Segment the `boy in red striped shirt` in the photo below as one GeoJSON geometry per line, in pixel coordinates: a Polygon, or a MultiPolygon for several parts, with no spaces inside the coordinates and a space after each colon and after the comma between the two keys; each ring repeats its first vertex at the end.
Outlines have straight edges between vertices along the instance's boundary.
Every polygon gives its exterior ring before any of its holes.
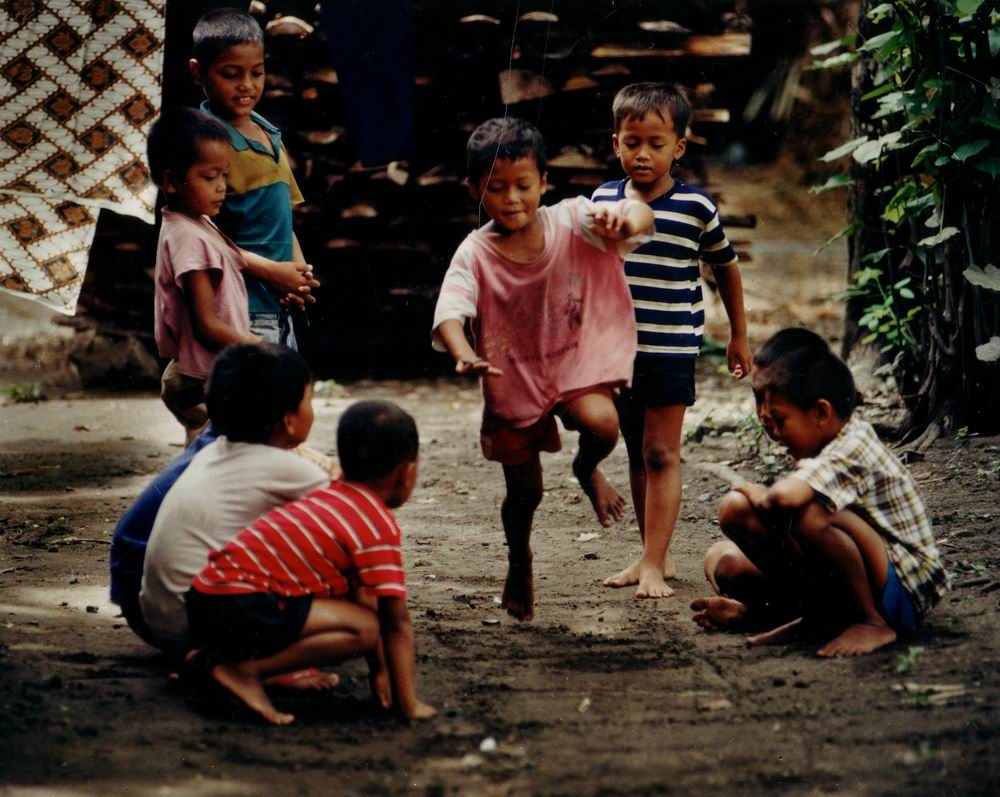
{"type": "Polygon", "coordinates": [[[220,550],[211,551],[207,566],[196,576],[186,597],[191,633],[200,648],[198,655],[212,678],[272,724],[288,724],[294,717],[276,710],[264,690],[265,677],[359,654],[369,657],[373,697],[386,710],[394,703],[409,719],[433,718],[437,711],[416,696],[413,631],[407,607],[399,528],[390,510],[404,504],[412,492],[417,475],[418,435],[414,419],[396,405],[386,401],[363,401],[350,406],[339,422],[337,436],[343,478],[263,515],[220,550]]]}

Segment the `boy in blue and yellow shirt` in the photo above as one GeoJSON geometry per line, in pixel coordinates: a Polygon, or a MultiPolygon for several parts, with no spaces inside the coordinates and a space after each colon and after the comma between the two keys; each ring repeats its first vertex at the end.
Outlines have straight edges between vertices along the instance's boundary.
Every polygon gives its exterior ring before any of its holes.
{"type": "Polygon", "coordinates": [[[252,332],[268,341],[297,348],[287,309],[314,300],[308,292],[317,286],[293,230],[292,206],[303,201],[281,141],[281,131],[253,110],[264,91],[264,53],[263,34],[255,19],[243,12],[229,8],[208,12],[200,18],[193,32],[194,58],[188,63],[194,78],[207,96],[200,109],[223,122],[234,150],[227,179],[227,198],[216,220],[219,227],[243,249],[281,265],[249,261],[245,275],[252,332]]]}

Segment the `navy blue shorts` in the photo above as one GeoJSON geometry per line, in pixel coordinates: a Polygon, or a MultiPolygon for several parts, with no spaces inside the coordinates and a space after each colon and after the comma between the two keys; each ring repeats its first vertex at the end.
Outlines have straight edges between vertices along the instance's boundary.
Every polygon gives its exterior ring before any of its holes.
{"type": "Polygon", "coordinates": [[[233,595],[216,595],[201,593],[191,588],[185,597],[192,640],[197,647],[211,651],[224,660],[239,661],[263,658],[285,649],[300,637],[311,607],[313,596],[287,597],[265,592],[233,595]]]}
{"type": "Polygon", "coordinates": [[[661,358],[653,362],[636,361],[631,388],[623,389],[621,396],[622,400],[641,408],[655,408],[678,405],[691,406],[695,403],[695,358],[661,358]]]}
{"type": "Polygon", "coordinates": [[[902,584],[891,560],[888,564],[887,579],[879,605],[879,611],[890,627],[899,634],[909,633],[917,626],[917,614],[911,597],[902,584]]]}

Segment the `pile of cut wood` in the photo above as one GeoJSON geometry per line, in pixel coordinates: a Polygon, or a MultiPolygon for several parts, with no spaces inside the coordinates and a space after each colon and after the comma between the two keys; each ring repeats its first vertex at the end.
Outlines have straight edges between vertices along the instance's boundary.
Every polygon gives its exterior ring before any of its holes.
{"type": "MultiPolygon", "coordinates": [[[[672,3],[612,0],[521,2],[506,0],[424,0],[415,4],[416,157],[375,167],[361,166],[319,19],[304,20],[316,29],[300,38],[294,26],[272,25],[268,36],[267,91],[257,110],[282,128],[306,202],[296,211],[298,236],[322,286],[308,314],[307,354],[318,373],[327,377],[442,372],[448,364],[430,353],[428,332],[438,287],[457,244],[481,219],[463,184],[464,144],[473,127],[490,116],[518,115],[540,126],[549,147],[549,199],[588,193],[602,182],[622,176],[611,148],[611,100],[620,87],[638,80],[670,80],[686,86],[696,108],[679,176],[716,194],[725,223],[744,260],[748,256],[737,228],[753,226],[752,216],[726,204],[724,188],[711,183],[704,158],[729,120],[729,111],[716,89],[750,52],[750,21],[740,0],[691,0],[672,3]]],[[[111,216],[102,221],[84,289],[80,322],[112,336],[150,336],[152,327],[152,270],[155,239],[136,225],[111,216]]],[[[267,8],[256,2],[254,8],[266,16],[267,8]]]]}

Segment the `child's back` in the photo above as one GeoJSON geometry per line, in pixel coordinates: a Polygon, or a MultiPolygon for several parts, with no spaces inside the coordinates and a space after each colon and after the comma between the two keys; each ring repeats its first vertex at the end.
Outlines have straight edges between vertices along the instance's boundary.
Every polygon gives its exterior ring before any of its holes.
{"type": "Polygon", "coordinates": [[[209,551],[221,548],[234,534],[271,509],[328,483],[330,478],[319,466],[288,451],[265,444],[232,442],[222,436],[196,455],[187,469],[172,487],[160,507],[147,546],[140,599],[143,616],[156,638],[170,642],[185,642],[187,635],[187,620],[183,600],[192,579],[204,565],[209,551]]]}
{"type": "Polygon", "coordinates": [[[311,407],[312,379],[305,361],[295,352],[272,343],[230,347],[218,358],[209,381],[208,408],[213,425],[222,436],[196,454],[182,475],[177,479],[159,507],[146,550],[139,603],[147,626],[164,648],[185,649],[187,637],[187,622],[183,599],[194,575],[205,565],[209,551],[221,548],[235,533],[272,508],[328,483],[329,475],[319,465],[288,450],[306,440],[314,418],[311,407]]]}

